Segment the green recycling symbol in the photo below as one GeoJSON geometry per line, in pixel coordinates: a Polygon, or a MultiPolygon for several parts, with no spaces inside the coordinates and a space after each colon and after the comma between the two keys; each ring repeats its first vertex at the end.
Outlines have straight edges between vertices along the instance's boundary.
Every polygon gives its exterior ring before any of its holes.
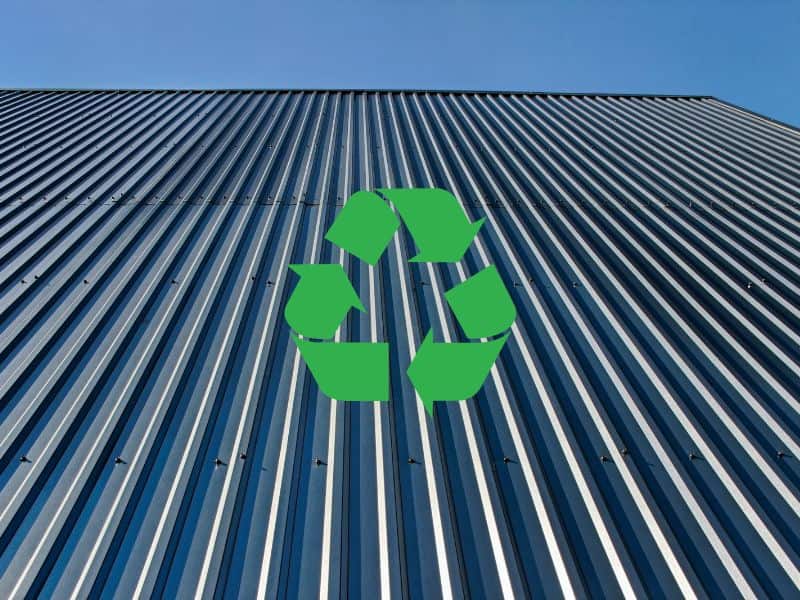
{"type": "MultiPolygon", "coordinates": [[[[294,264],[289,266],[300,278],[285,308],[285,319],[293,330],[292,337],[321,391],[332,398],[347,401],[389,401],[389,343],[339,342],[331,341],[351,308],[367,312],[342,266],[338,264],[294,264]]],[[[376,264],[399,228],[402,219],[419,251],[409,262],[454,263],[460,261],[485,220],[470,222],[458,200],[447,190],[430,188],[408,189],[380,189],[373,192],[359,191],[351,196],[326,233],[325,239],[371,265],[376,264]]],[[[473,342],[439,343],[434,341],[432,328],[426,335],[407,370],[407,375],[430,415],[435,401],[461,401],[475,395],[483,384],[508,337],[508,331],[517,316],[515,306],[495,267],[490,265],[445,292],[445,298],[466,337],[477,340],[473,342]]]]}

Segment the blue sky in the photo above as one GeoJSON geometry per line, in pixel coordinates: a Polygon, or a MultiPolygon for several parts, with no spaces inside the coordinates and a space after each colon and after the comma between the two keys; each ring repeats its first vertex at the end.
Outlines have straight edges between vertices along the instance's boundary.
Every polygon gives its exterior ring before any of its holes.
{"type": "Polygon", "coordinates": [[[115,1],[51,2],[5,1],[0,26],[0,87],[362,87],[710,94],[789,123],[800,125],[800,2],[679,2],[523,2],[519,0],[422,2],[418,0],[244,2],[133,2],[115,1]]]}

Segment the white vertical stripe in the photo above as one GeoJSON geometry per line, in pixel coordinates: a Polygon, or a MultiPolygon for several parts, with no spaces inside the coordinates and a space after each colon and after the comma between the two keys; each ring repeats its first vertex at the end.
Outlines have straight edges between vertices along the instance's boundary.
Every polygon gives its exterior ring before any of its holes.
{"type": "MultiPolygon", "coordinates": [[[[387,599],[391,597],[388,544],[388,531],[383,448],[383,437],[381,411],[381,403],[375,402],[373,408],[376,457],[376,476],[378,532],[378,544],[381,598],[387,599]]],[[[375,268],[368,264],[369,297],[370,341],[377,342],[377,306],[375,292],[375,268]]],[[[377,119],[384,159],[384,172],[388,178],[388,166],[386,162],[386,150],[381,121],[380,102],[380,96],[376,96],[377,119]]],[[[373,186],[369,169],[366,160],[368,144],[366,138],[366,117],[365,119],[364,134],[366,189],[371,190],[373,186]]]]}
{"type": "MultiPolygon", "coordinates": [[[[800,503],[780,476],[770,464],[766,462],[762,455],[719,404],[714,401],[717,414],[745,449],[759,468],[776,488],[792,510],[800,516],[800,503]]],[[[664,278],[680,293],[689,300],[706,322],[734,347],[740,355],[748,358],[748,362],[758,373],[767,372],[736,340],[726,334],[724,328],[697,302],[692,299],[669,274],[663,273],[664,278]]],[[[666,304],[665,310],[679,323],[688,336],[694,340],[697,346],[704,349],[709,359],[722,372],[728,371],[722,362],[675,312],[653,287],[649,282],[643,282],[651,291],[652,296],[662,304],[666,304]]],[[[800,412],[800,404],[781,384],[770,377],[765,377],[766,382],[771,384],[794,409],[800,412]]],[[[592,176],[559,150],[554,149],[562,158],[585,177],[585,181],[593,181],[592,176]]],[[[585,189],[567,173],[556,166],[566,179],[573,182],[587,200],[593,201],[585,189]]],[[[655,258],[637,242],[629,237],[629,241],[642,255],[655,264],[655,258]]],[[[607,222],[624,235],[620,225],[613,219],[607,218],[607,222]]],[[[600,192],[609,203],[616,203],[614,197],[601,189],[600,192]]],[[[552,131],[548,125],[540,120],[536,114],[530,114],[548,132],[552,131]]],[[[746,386],[738,385],[741,394],[747,399],[750,393],[746,391],[746,386]]],[[[632,267],[631,272],[642,278],[638,270],[632,267]]],[[[558,139],[571,148],[571,144],[559,136],[558,139]]],[[[661,242],[656,238],[651,236],[652,241],[662,246],[661,242]]],[[[585,214],[581,207],[576,207],[579,215],[585,214]]],[[[609,241],[608,246],[616,251],[616,246],[609,241]]],[[[758,402],[753,399],[749,401],[754,408],[758,402]]],[[[781,426],[774,422],[779,432],[781,426]]],[[[599,206],[601,214],[605,212],[599,206]]]]}
{"type": "MultiPolygon", "coordinates": [[[[515,214],[510,213],[513,221],[546,272],[585,339],[590,340],[603,367],[642,431],[661,461],[691,512],[709,538],[716,552],[731,574],[740,590],[751,598],[756,595],[746,580],[677,470],[672,460],[623,384],[608,358],[599,350],[600,346],[556,276],[536,247],[523,225],[515,214]]],[[[597,293],[591,283],[591,278],[584,276],[581,281],[605,316],[624,342],[626,347],[635,354],[640,364],[658,390],[662,398],[674,401],[668,389],[661,381],[597,293]]],[[[531,211],[532,215],[547,234],[550,241],[559,251],[576,274],[582,272],[564,246],[537,212],[531,211]]],[[[547,197],[546,193],[522,166],[500,136],[494,138],[505,148],[508,156],[543,197],[547,197]]],[[[514,139],[510,131],[494,118],[495,123],[510,139],[514,139]]],[[[598,260],[589,246],[583,248],[596,260],[598,260]]],[[[482,116],[477,114],[477,118],[488,128],[482,116]]],[[[618,458],[624,462],[624,457],[618,458]]]]}
{"type": "MultiPolygon", "coordinates": [[[[297,218],[303,203],[300,197],[307,181],[311,160],[314,153],[313,148],[308,154],[301,183],[298,189],[298,200],[293,211],[286,241],[282,251],[273,291],[267,311],[242,410],[231,452],[231,456],[213,522],[208,544],[198,579],[196,596],[200,597],[205,594],[214,551],[234,474],[237,457],[241,447],[250,406],[255,390],[255,382],[257,378],[267,332],[285,275],[287,258],[292,245],[297,218]]],[[[288,429],[290,425],[296,384],[296,369],[292,374],[290,393],[284,425],[281,448],[278,461],[273,499],[273,510],[275,496],[279,497],[283,476],[287,447],[288,429]]],[[[276,193],[276,206],[286,185],[292,161],[297,155],[297,149],[316,94],[312,94],[290,151],[284,172],[276,193]]],[[[323,110],[319,108],[313,138],[316,139],[323,110]]],[[[274,534],[274,519],[271,511],[270,516],[270,525],[274,534]]]]}
{"type": "MultiPolygon", "coordinates": [[[[765,524],[722,465],[718,460],[712,450],[697,431],[693,423],[678,406],[674,405],[672,409],[679,418],[686,431],[690,434],[700,450],[733,498],[753,525],[755,530],[759,534],[787,572],[796,581],[800,582],[800,574],[765,524]]],[[[596,224],[584,214],[580,204],[573,204],[577,212],[604,242],[648,290],[652,297],[659,301],[662,307],[679,325],[683,321],[676,315],[671,307],[638,271],[628,258],[618,250],[614,244],[596,224]]],[[[735,426],[721,411],[719,404],[700,382],[698,378],[659,331],[654,327],[650,330],[662,346],[671,350],[671,354],[687,377],[706,400],[718,413],[723,422],[727,421],[729,427],[735,426]]],[[[579,190],[587,201],[595,202],[581,185],[553,163],[554,167],[579,190]]],[[[630,300],[630,306],[638,313],[646,324],[650,322],[640,311],[638,304],[630,300]]],[[[560,190],[560,186],[542,169],[542,174],[549,179],[552,185],[560,190]]],[[[703,343],[697,336],[693,336],[693,342],[702,347],[703,343]]],[[[523,133],[530,144],[539,145],[523,133]]],[[[618,291],[624,294],[624,287],[619,285],[618,291]]],[[[795,496],[789,494],[787,501],[795,496]]],[[[591,180],[584,171],[584,176],[591,180]]],[[[612,220],[612,226],[617,226],[612,220]]],[[[692,335],[689,329],[687,335],[692,335]]],[[[721,369],[723,365],[716,365],[721,369]]]]}
{"type": "MultiPolygon", "coordinates": [[[[563,595],[567,598],[575,598],[575,593],[542,496],[534,475],[528,455],[520,434],[519,428],[513,415],[505,386],[500,377],[499,371],[495,363],[491,371],[492,381],[498,393],[517,456],[519,457],[523,472],[545,539],[563,595]]],[[[418,137],[417,132],[409,113],[405,97],[401,97],[403,108],[417,151],[417,155],[422,163],[426,175],[427,185],[433,185],[433,179],[418,137]]],[[[448,181],[451,190],[454,192],[459,188],[440,152],[438,144],[425,123],[430,142],[448,181]]],[[[483,245],[479,243],[478,248],[482,263],[485,267],[490,264],[483,245]]],[[[460,262],[457,266],[460,280],[466,280],[466,275],[460,262]]],[[[399,141],[400,135],[393,111],[392,116],[399,141]]],[[[407,177],[410,182],[410,172],[406,166],[407,177]]],[[[443,324],[447,323],[440,314],[443,324]]],[[[403,154],[404,164],[406,164],[405,155],[403,154]]],[[[459,199],[459,202],[463,205],[463,200],[459,199]]],[[[446,331],[448,339],[451,335],[446,331]]]]}
{"type": "MultiPolygon", "coordinates": [[[[423,465],[425,469],[427,486],[431,503],[431,511],[433,532],[443,598],[452,598],[453,594],[448,562],[447,552],[444,541],[444,534],[437,485],[437,481],[433,466],[433,456],[431,444],[431,434],[428,428],[427,416],[417,392],[415,391],[416,406],[423,452],[423,465]]],[[[409,348],[409,359],[413,361],[417,346],[410,309],[409,295],[406,286],[406,267],[402,260],[402,253],[398,233],[394,237],[395,254],[401,290],[407,339],[409,348]]]]}
{"type": "MultiPolygon", "coordinates": [[[[55,527],[60,521],[59,517],[70,503],[72,494],[82,479],[75,477],[64,495],[54,515],[50,518],[46,529],[17,579],[16,583],[10,594],[13,598],[20,591],[26,577],[55,527]]],[[[114,416],[121,407],[127,391],[134,380],[132,376],[117,399],[101,430],[96,436],[88,455],[94,455],[101,442],[105,440],[105,433],[111,426],[114,416]]],[[[79,392],[68,412],[73,412],[105,362],[105,358],[110,354],[127,330],[124,325],[118,331],[112,343],[79,392]]],[[[150,280],[144,294],[140,295],[136,304],[126,320],[125,325],[131,322],[138,313],[138,309],[149,296],[150,291],[161,278],[157,277],[150,280]]],[[[37,470],[30,470],[21,485],[17,489],[0,516],[0,522],[4,519],[17,497],[26,489],[25,483],[36,474],[37,470]]],[[[61,422],[44,447],[43,454],[55,443],[61,430],[69,424],[66,418],[61,422]]],[[[156,330],[161,329],[180,295],[176,293],[165,310],[156,330]]],[[[160,336],[153,336],[140,356],[133,373],[138,373],[142,363],[148,354],[148,350],[160,336]]],[[[201,244],[201,251],[197,253],[188,270],[192,271],[206,250],[206,244],[212,237],[210,232],[201,244]]],[[[221,211],[210,231],[215,231],[223,215],[228,211],[221,211]]],[[[234,236],[236,239],[246,219],[242,218],[234,236]]],[[[186,286],[182,283],[179,290],[186,286]]],[[[188,233],[188,227],[183,233],[188,233]]]]}
{"type": "MultiPolygon", "coordinates": [[[[527,342],[516,322],[512,327],[512,333],[525,357],[531,374],[535,376],[534,380],[541,397],[566,456],[587,509],[589,513],[624,596],[631,598],[635,597],[634,589],[617,550],[570,446],[548,393],[539,380],[538,373],[527,349],[527,342]]],[[[515,268],[533,304],[537,314],[542,316],[542,322],[558,352],[561,359],[579,393],[586,394],[581,378],[568,355],[550,319],[546,318],[547,313],[530,287],[528,280],[500,228],[491,212],[487,210],[486,215],[496,232],[499,240],[515,268]]],[[[474,189],[479,189],[471,173],[446,130],[437,111],[433,110],[433,114],[462,170],[474,189]]],[[[478,238],[479,249],[484,247],[478,238]]],[[[495,189],[498,198],[503,195],[495,189]]],[[[459,129],[460,134],[463,138],[463,131],[459,129]]]]}
{"type": "MultiPolygon", "coordinates": [[[[330,567],[333,508],[333,489],[335,470],[338,463],[336,455],[336,426],[338,407],[338,400],[329,397],[329,424],[324,503],[323,528],[321,546],[320,575],[320,584],[319,599],[326,600],[330,597],[330,567]]],[[[352,114],[353,98],[352,93],[349,97],[347,116],[347,132],[345,142],[345,165],[342,188],[342,198],[346,198],[350,188],[350,157],[352,153],[350,146],[352,142],[352,114]]],[[[339,249],[339,264],[344,265],[344,252],[339,249]]],[[[341,326],[335,333],[335,341],[339,342],[341,338],[341,326]]],[[[315,231],[315,239],[312,257],[316,256],[316,247],[317,235],[315,231]]],[[[326,180],[331,168],[329,164],[325,174],[326,180]]],[[[300,357],[297,349],[295,360],[296,364],[300,357]]],[[[319,228],[319,220],[316,227],[319,228]]]]}
{"type": "MultiPolygon", "coordinates": [[[[492,505],[483,464],[484,460],[479,451],[471,415],[466,402],[458,402],[471,460],[475,472],[481,504],[498,573],[500,584],[504,598],[514,598],[514,593],[510,575],[495,515],[501,511],[496,511],[492,505]]],[[[431,263],[426,264],[441,328],[446,342],[452,341],[442,302],[437,275],[431,263]]],[[[404,184],[410,186],[414,185],[399,129],[393,112],[392,118],[405,176],[404,184]]],[[[387,177],[387,186],[393,186],[382,126],[379,118],[380,137],[387,177]]],[[[460,262],[457,266],[461,282],[467,278],[460,262]]],[[[432,178],[425,164],[427,184],[432,186],[432,178]]]]}

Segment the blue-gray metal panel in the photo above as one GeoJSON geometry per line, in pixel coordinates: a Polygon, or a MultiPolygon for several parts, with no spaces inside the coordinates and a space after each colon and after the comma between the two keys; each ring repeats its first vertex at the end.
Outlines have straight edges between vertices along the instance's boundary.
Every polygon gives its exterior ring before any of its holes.
{"type": "Polygon", "coordinates": [[[115,91],[11,90],[0,93],[0,594],[4,597],[167,596],[262,597],[797,596],[800,580],[800,132],[709,97],[575,95],[479,92],[324,90],[115,91]],[[349,315],[339,339],[390,342],[392,374],[390,403],[338,403],[322,395],[297,354],[282,315],[293,280],[286,268],[292,262],[342,262],[369,312],[349,315]],[[520,313],[505,349],[480,394],[466,403],[440,403],[429,419],[403,372],[428,328],[451,340],[464,335],[440,302],[442,292],[489,263],[497,265],[520,313]],[[416,247],[407,232],[400,233],[374,268],[345,255],[322,237],[353,190],[390,187],[447,187],[461,199],[471,219],[488,220],[460,265],[409,264],[416,247]]]}

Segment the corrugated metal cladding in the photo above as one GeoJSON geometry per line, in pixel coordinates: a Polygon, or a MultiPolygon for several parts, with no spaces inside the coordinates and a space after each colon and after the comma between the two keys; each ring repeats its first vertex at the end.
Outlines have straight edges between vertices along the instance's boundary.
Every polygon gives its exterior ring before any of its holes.
{"type": "Polygon", "coordinates": [[[710,98],[580,96],[488,93],[300,91],[136,92],[0,91],[0,597],[439,597],[799,597],[800,567],[800,132],[710,98]],[[390,403],[338,403],[320,394],[290,340],[282,309],[295,282],[287,263],[343,261],[369,312],[351,314],[340,339],[390,341],[393,378],[390,403]],[[462,335],[439,300],[444,290],[488,263],[497,265],[520,311],[509,342],[480,395],[468,402],[439,404],[429,419],[403,373],[424,331],[462,335]],[[374,269],[342,253],[321,237],[351,191],[381,187],[445,187],[462,199],[471,218],[488,220],[461,265],[407,264],[416,249],[404,231],[374,269]]]}

